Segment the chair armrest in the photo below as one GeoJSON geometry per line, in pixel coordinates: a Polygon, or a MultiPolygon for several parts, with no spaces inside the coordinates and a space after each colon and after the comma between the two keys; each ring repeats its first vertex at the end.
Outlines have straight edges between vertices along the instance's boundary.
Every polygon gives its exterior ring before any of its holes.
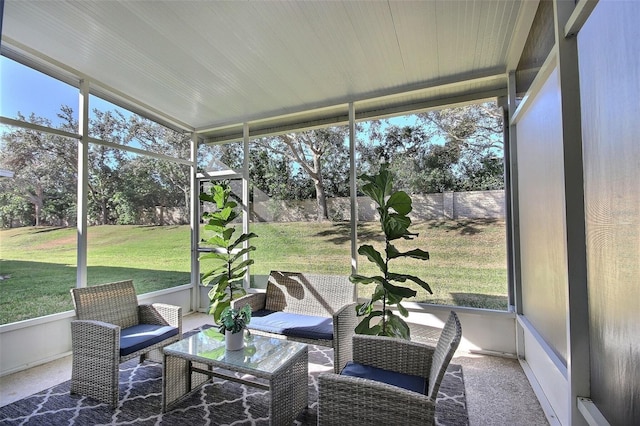
{"type": "Polygon", "coordinates": [[[116,325],[99,321],[91,320],[72,320],[71,323],[72,348],[74,359],[82,357],[96,357],[103,358],[108,357],[110,353],[114,359],[118,360],[120,356],[120,334],[121,328],[116,325]]]}
{"type": "Polygon", "coordinates": [[[251,307],[252,312],[260,310],[265,308],[266,302],[266,293],[251,293],[234,300],[231,303],[231,307],[235,309],[240,309],[248,303],[251,307]]]}
{"type": "Polygon", "coordinates": [[[353,335],[353,360],[356,362],[392,371],[428,378],[430,373],[432,358],[435,351],[435,347],[402,339],[380,336],[358,335],[353,335]]]}
{"type": "Polygon", "coordinates": [[[331,373],[322,373],[318,379],[318,425],[354,424],[361,425],[380,424],[433,424],[435,413],[435,402],[425,395],[376,381],[331,373]]]}
{"type": "Polygon", "coordinates": [[[182,328],[182,307],[161,303],[154,303],[152,304],[143,304],[138,306],[139,322],[143,324],[168,325],[178,328],[181,336],[182,328]]]}
{"type": "Polygon", "coordinates": [[[357,324],[356,303],[352,303],[344,306],[333,315],[334,340],[333,344],[334,348],[334,372],[339,373],[347,362],[352,359],[352,338],[355,333],[355,328],[357,324]]]}

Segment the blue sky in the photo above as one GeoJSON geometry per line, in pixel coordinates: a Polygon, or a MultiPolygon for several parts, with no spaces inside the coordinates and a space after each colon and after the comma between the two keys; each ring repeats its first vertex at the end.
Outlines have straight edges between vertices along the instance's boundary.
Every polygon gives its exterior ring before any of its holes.
{"type": "MultiPolygon", "coordinates": [[[[78,89],[4,57],[0,55],[0,90],[1,96],[0,115],[11,118],[16,118],[19,112],[28,117],[32,111],[38,116],[49,118],[55,126],[59,123],[57,115],[62,105],[68,105],[74,110],[74,114],[77,120],[78,104],[78,89]]],[[[124,113],[126,111],[110,103],[91,95],[90,100],[90,110],[97,108],[104,111],[118,109],[124,113]]]]}
{"type": "Polygon", "coordinates": [[[0,57],[0,90],[2,94],[2,102],[0,106],[0,114],[5,117],[16,118],[18,111],[27,117],[32,111],[41,116],[54,120],[62,105],[67,104],[77,110],[78,98],[78,89],[65,84],[29,68],[21,65],[4,57],[0,57]]]}

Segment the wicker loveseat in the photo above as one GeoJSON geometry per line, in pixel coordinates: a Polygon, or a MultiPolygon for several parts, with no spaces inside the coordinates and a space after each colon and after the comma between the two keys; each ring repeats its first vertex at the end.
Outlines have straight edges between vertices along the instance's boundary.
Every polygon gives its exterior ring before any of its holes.
{"type": "Polygon", "coordinates": [[[461,339],[462,333],[461,326],[456,314],[452,311],[435,347],[402,339],[378,336],[353,335],[353,362],[349,362],[340,374],[324,373],[319,376],[318,413],[318,425],[370,425],[374,424],[387,425],[434,425],[437,394],[448,365],[461,339]]]}
{"type": "Polygon", "coordinates": [[[152,350],[156,352],[155,360],[161,361],[159,349],[169,344],[180,340],[182,331],[182,315],[180,307],[156,303],[149,305],[139,305],[132,280],[95,286],[71,289],[77,320],[71,321],[72,345],[72,368],[71,393],[84,395],[116,406],[119,398],[119,363],[139,356],[141,363],[152,350]]]}
{"type": "Polygon", "coordinates": [[[351,357],[352,336],[356,325],[355,298],[355,285],[345,276],[318,275],[292,272],[272,271],[268,280],[266,292],[249,294],[233,301],[232,306],[238,309],[248,303],[252,309],[252,317],[248,327],[251,333],[288,339],[310,344],[332,347],[334,351],[334,370],[339,372],[351,357]]]}

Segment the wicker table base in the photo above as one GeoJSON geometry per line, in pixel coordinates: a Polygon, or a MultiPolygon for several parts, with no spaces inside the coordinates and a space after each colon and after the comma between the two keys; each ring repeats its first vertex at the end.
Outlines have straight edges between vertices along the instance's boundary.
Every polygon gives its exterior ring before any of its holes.
{"type": "Polygon", "coordinates": [[[206,330],[164,348],[163,383],[163,412],[171,409],[213,377],[218,377],[270,391],[270,425],[290,425],[301,411],[308,406],[308,349],[306,344],[284,340],[259,336],[252,336],[245,338],[245,348],[238,351],[225,351],[224,340],[219,340],[219,332],[212,330],[206,330]],[[242,373],[251,377],[238,377],[233,373],[242,373]]]}

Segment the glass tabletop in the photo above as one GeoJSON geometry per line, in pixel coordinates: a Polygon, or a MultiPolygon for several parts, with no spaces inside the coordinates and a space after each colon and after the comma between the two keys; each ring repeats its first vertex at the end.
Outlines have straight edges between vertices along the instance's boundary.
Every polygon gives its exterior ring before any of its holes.
{"type": "Polygon", "coordinates": [[[239,367],[244,369],[270,373],[274,372],[306,348],[306,344],[279,339],[255,335],[245,334],[244,339],[245,346],[242,350],[232,351],[227,351],[225,347],[224,335],[219,332],[214,328],[209,328],[165,347],[164,351],[170,355],[185,356],[198,362],[208,363],[214,365],[239,367]]]}

